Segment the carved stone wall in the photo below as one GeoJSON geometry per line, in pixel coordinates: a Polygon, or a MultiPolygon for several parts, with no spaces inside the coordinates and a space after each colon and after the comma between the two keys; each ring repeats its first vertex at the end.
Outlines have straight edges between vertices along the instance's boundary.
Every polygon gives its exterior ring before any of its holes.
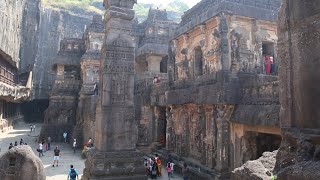
{"type": "MultiPolygon", "coordinates": [[[[221,70],[231,71],[235,73],[239,72],[256,73],[264,73],[264,60],[262,54],[262,47],[264,41],[273,44],[276,48],[277,35],[276,37],[277,29],[276,23],[236,15],[220,14],[220,16],[216,16],[207,21],[203,24],[199,25],[183,34],[176,37],[173,41],[173,47],[175,50],[175,62],[170,62],[175,64],[175,70],[177,74],[176,80],[181,79],[194,79],[200,75],[195,70],[199,67],[199,61],[202,61],[200,69],[202,73],[201,75],[208,75],[221,70]],[[197,55],[199,50],[203,55],[201,60],[197,55]]],[[[277,64],[276,55],[275,60],[277,64]]]]}

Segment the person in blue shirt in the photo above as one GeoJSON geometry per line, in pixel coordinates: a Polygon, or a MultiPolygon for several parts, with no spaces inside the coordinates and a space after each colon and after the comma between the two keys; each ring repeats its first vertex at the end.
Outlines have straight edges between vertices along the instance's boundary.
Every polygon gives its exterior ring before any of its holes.
{"type": "Polygon", "coordinates": [[[74,167],[72,166],[74,165],[70,165],[70,169],[68,175],[68,179],[73,180],[79,179],[78,178],[78,173],[74,167]]]}

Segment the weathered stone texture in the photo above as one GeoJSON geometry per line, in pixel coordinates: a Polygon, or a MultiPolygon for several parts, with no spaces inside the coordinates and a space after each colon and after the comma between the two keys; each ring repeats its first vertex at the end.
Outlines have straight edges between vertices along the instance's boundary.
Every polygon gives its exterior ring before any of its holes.
{"type": "Polygon", "coordinates": [[[44,180],[46,179],[45,172],[43,165],[40,159],[34,153],[30,146],[24,145],[22,146],[18,146],[13,148],[6,153],[0,157],[0,178],[3,180],[13,180],[11,179],[18,180],[44,180]]]}
{"type": "Polygon", "coordinates": [[[320,46],[320,34],[318,22],[320,15],[320,2],[316,0],[303,1],[299,0],[295,1],[283,0],[282,6],[279,15],[279,51],[280,65],[279,69],[280,89],[280,98],[281,106],[280,117],[283,140],[277,156],[276,172],[278,173],[278,179],[283,180],[288,179],[311,180],[320,179],[320,174],[314,169],[319,168],[319,129],[320,125],[319,120],[320,115],[318,110],[319,106],[319,86],[314,82],[319,82],[319,62],[320,54],[319,50],[320,46]]]}
{"type": "Polygon", "coordinates": [[[1,0],[0,3],[0,18],[1,16],[0,26],[2,27],[0,30],[0,49],[6,53],[10,58],[10,59],[15,67],[19,67],[19,54],[22,36],[21,32],[23,16],[24,9],[27,1],[26,0],[18,1],[11,1],[1,0]]]}
{"type": "Polygon", "coordinates": [[[319,95],[319,87],[314,85],[314,81],[318,83],[319,79],[317,67],[319,66],[318,61],[320,57],[320,53],[318,50],[320,47],[320,32],[317,22],[319,18],[319,11],[320,5],[318,1],[298,1],[293,2],[289,1],[283,1],[279,22],[279,53],[281,73],[279,74],[281,87],[281,103],[282,107],[281,116],[282,120],[281,121],[282,127],[316,128],[320,127],[319,121],[320,115],[318,109],[320,105],[316,97],[319,95]]]}
{"type": "Polygon", "coordinates": [[[97,104],[95,134],[95,151],[90,154],[86,162],[83,179],[102,179],[143,180],[148,178],[145,175],[145,169],[142,162],[142,153],[136,151],[136,145],[138,138],[138,127],[135,117],[134,94],[134,74],[135,70],[134,65],[135,43],[131,33],[132,31],[132,21],[134,17],[133,5],[138,1],[134,0],[126,0],[122,1],[110,0],[104,0],[104,4],[106,9],[105,18],[105,26],[106,30],[100,63],[100,81],[99,96],[97,104]]]}
{"type": "Polygon", "coordinates": [[[33,99],[49,99],[49,92],[51,91],[54,81],[55,74],[51,67],[55,64],[56,58],[60,49],[60,41],[65,38],[82,38],[86,26],[90,24],[91,17],[87,17],[78,15],[71,14],[65,11],[61,10],[52,9],[47,7],[43,7],[40,16],[40,22],[39,29],[40,27],[38,50],[34,65],[33,84],[33,99]]]}
{"type": "Polygon", "coordinates": [[[176,161],[185,161],[193,169],[191,177],[195,179],[229,179],[231,169],[238,167],[249,160],[256,159],[265,149],[276,150],[281,142],[278,114],[280,110],[277,71],[277,28],[275,20],[280,1],[231,1],[227,0],[217,1],[203,0],[193,8],[185,13],[173,39],[169,44],[167,67],[168,81],[153,85],[145,81],[137,81],[135,87],[136,101],[141,105],[136,117],[140,120],[139,135],[139,145],[151,148],[155,147],[159,148],[164,147],[162,136],[166,133],[165,150],[172,154],[176,161]],[[265,72],[267,68],[264,56],[271,55],[275,60],[272,76],[265,72]],[[265,145],[261,148],[259,143],[268,142],[270,138],[275,141],[269,145],[265,145]],[[167,128],[165,130],[161,129],[164,123],[167,128]]]}
{"type": "Polygon", "coordinates": [[[235,169],[232,173],[231,179],[234,180],[270,180],[273,173],[272,173],[275,166],[276,161],[276,157],[277,151],[273,151],[275,152],[265,152],[262,157],[258,159],[253,161],[249,161],[240,167],[235,169]]]}
{"type": "Polygon", "coordinates": [[[40,0],[28,0],[24,8],[23,13],[23,17],[21,31],[21,38],[20,61],[20,67],[19,69],[21,73],[32,71],[33,69],[36,57],[38,51],[40,26],[40,16],[41,12],[40,7],[40,0]]]}

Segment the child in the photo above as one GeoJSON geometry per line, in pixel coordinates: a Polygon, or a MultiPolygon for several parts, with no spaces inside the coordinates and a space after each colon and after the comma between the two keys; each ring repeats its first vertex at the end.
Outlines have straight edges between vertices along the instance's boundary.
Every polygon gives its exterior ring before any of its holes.
{"type": "Polygon", "coordinates": [[[170,180],[170,179],[172,175],[172,170],[170,164],[171,163],[167,163],[167,167],[165,168],[167,168],[168,176],[169,180],[170,180]]]}

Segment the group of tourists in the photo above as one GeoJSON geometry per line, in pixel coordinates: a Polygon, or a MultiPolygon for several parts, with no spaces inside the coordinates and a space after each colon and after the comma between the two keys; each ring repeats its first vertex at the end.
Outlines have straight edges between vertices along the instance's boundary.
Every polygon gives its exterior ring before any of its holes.
{"type": "Polygon", "coordinates": [[[39,153],[39,157],[44,156],[43,152],[49,151],[51,148],[51,142],[52,140],[50,136],[49,138],[48,136],[47,141],[44,139],[42,139],[38,146],[37,151],[39,153]]]}
{"type": "MultiPolygon", "coordinates": [[[[162,176],[162,171],[161,173],[162,168],[162,164],[161,160],[158,155],[157,153],[154,158],[145,159],[144,163],[146,170],[146,175],[152,179],[156,179],[157,177],[162,176]]],[[[168,177],[169,180],[172,178],[173,178],[174,170],[175,163],[173,161],[171,156],[169,155],[166,161],[166,166],[165,166],[167,171],[168,177]]],[[[186,163],[183,164],[182,171],[183,179],[185,180],[189,180],[190,176],[190,170],[186,163]]]]}
{"type": "Polygon", "coordinates": [[[161,159],[159,158],[157,154],[156,155],[154,158],[145,159],[144,166],[145,164],[146,170],[146,175],[150,177],[151,179],[155,179],[160,176],[162,175],[161,169],[162,167],[161,159]]]}
{"type": "Polygon", "coordinates": [[[24,142],[22,138],[19,143],[18,145],[18,143],[16,140],[13,146],[13,143],[10,143],[8,150],[9,148],[9,150],[16,146],[20,145],[19,144],[22,145],[26,145],[28,144],[24,142]]]}

